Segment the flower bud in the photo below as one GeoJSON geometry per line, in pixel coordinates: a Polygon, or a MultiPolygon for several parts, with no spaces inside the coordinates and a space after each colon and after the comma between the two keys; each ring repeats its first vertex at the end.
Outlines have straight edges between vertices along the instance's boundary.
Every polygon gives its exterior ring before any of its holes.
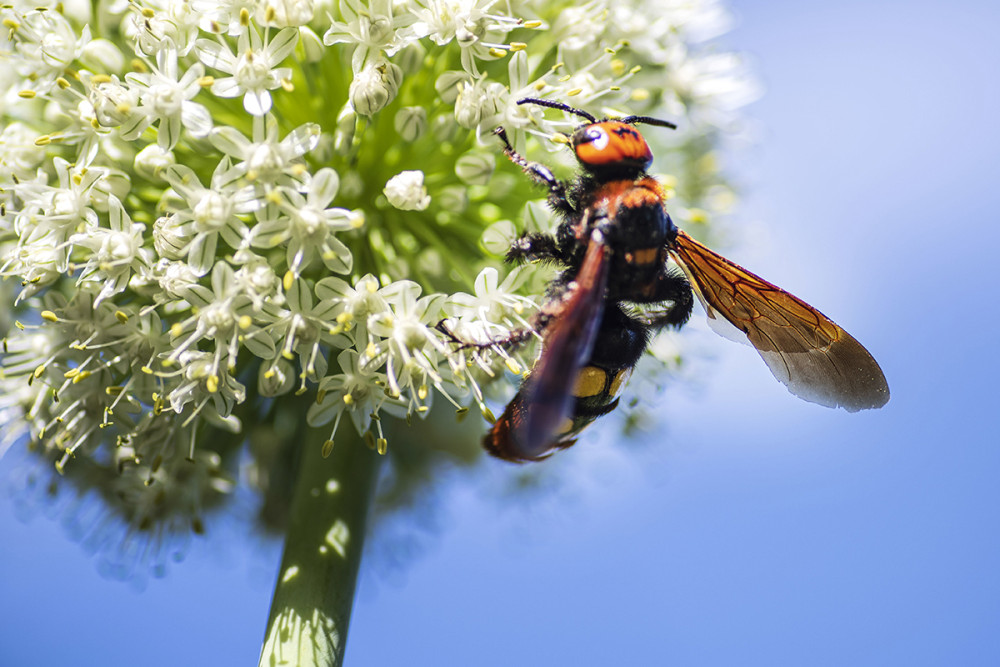
{"type": "Polygon", "coordinates": [[[493,154],[473,151],[462,156],[457,160],[455,170],[457,176],[465,183],[469,185],[484,185],[488,183],[495,169],[496,162],[493,154]]]}
{"type": "Polygon", "coordinates": [[[3,166],[19,176],[26,178],[32,177],[35,169],[46,160],[46,149],[35,143],[38,133],[20,121],[13,121],[0,132],[0,144],[4,149],[3,166]]]}
{"type": "Polygon", "coordinates": [[[419,170],[404,171],[389,179],[383,191],[387,199],[392,206],[401,210],[423,210],[428,207],[431,199],[424,186],[424,173],[419,170]]]}
{"type": "Polygon", "coordinates": [[[418,42],[410,42],[395,55],[394,60],[401,68],[404,73],[408,75],[417,73],[422,68],[426,54],[425,48],[418,42]]]}
{"type": "Polygon", "coordinates": [[[351,104],[347,102],[338,115],[336,122],[336,128],[334,134],[334,150],[340,154],[347,154],[350,150],[355,136],[357,121],[357,115],[351,104]]]}
{"type": "Polygon", "coordinates": [[[395,130],[405,142],[412,142],[419,138],[426,131],[427,123],[426,112],[423,107],[404,107],[396,113],[394,120],[395,130]]]}
{"type": "Polygon", "coordinates": [[[349,92],[350,102],[357,113],[369,116],[379,111],[393,101],[399,89],[402,79],[402,70],[394,64],[382,61],[369,65],[356,74],[350,85],[349,92]]]}
{"type": "Polygon", "coordinates": [[[172,151],[166,151],[159,147],[158,143],[150,143],[135,156],[133,164],[137,173],[147,179],[152,181],[163,180],[161,174],[162,170],[166,167],[175,164],[176,160],[172,151]]]}
{"type": "Polygon", "coordinates": [[[310,63],[322,60],[326,50],[321,37],[315,33],[312,29],[307,26],[299,26],[300,39],[300,43],[303,49],[305,61],[310,63]]]}
{"type": "Polygon", "coordinates": [[[469,80],[469,74],[463,71],[446,71],[435,80],[435,88],[442,101],[446,104],[454,104],[462,84],[467,84],[469,80]]]}
{"type": "Polygon", "coordinates": [[[455,102],[455,117],[458,124],[468,129],[475,129],[481,125],[496,126],[502,119],[501,113],[505,105],[503,101],[507,93],[503,85],[492,81],[484,86],[465,83],[460,85],[458,95],[455,102]]]}
{"type": "Polygon", "coordinates": [[[96,38],[84,45],[80,58],[82,62],[95,72],[120,72],[124,69],[126,61],[125,57],[116,45],[108,39],[96,38]]]}

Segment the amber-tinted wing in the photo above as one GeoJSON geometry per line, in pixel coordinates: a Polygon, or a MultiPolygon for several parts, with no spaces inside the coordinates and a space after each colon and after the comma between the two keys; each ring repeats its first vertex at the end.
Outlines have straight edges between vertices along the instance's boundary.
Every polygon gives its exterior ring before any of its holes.
{"type": "Polygon", "coordinates": [[[739,330],[757,350],[775,377],[788,387],[790,392],[806,400],[830,407],[842,407],[851,412],[883,406],[889,399],[889,389],[883,373],[871,354],[853,337],[823,314],[800,299],[730,261],[680,231],[670,251],[673,257],[683,265],[706,308],[710,321],[720,315],[739,330]]]}
{"type": "Polygon", "coordinates": [[[608,251],[603,242],[592,239],[579,272],[553,313],[553,321],[545,331],[543,351],[524,384],[485,438],[484,447],[495,456],[514,461],[537,460],[546,456],[554,449],[566,444],[556,442],[560,427],[572,414],[575,400],[572,391],[576,378],[591,353],[604,309],[604,295],[608,274],[608,251]]]}

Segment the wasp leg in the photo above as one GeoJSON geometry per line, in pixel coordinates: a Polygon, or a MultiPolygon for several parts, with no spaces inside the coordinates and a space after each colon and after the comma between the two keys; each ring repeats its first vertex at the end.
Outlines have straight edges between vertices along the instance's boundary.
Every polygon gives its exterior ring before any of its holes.
{"type": "Polygon", "coordinates": [[[657,329],[669,326],[679,328],[688,321],[692,313],[694,300],[692,289],[687,279],[682,273],[671,271],[663,271],[658,277],[647,297],[635,302],[640,303],[655,303],[667,301],[671,301],[672,305],[667,309],[654,312],[645,320],[645,324],[653,329],[657,329]]]}
{"type": "Polygon", "coordinates": [[[519,346],[537,334],[534,328],[513,329],[508,334],[486,342],[470,341],[462,338],[453,332],[447,324],[447,320],[442,319],[434,327],[446,336],[450,341],[458,346],[456,350],[467,350],[482,351],[497,348],[506,350],[519,346]]]}
{"type": "Polygon", "coordinates": [[[500,126],[494,130],[494,134],[502,140],[504,154],[515,164],[519,166],[532,180],[547,187],[549,192],[548,200],[551,206],[559,212],[566,214],[573,213],[573,208],[567,198],[565,183],[559,181],[547,167],[539,163],[528,161],[515,150],[509,140],[504,127],[500,126]]]}
{"type": "Polygon", "coordinates": [[[547,234],[535,233],[524,235],[513,242],[505,257],[507,263],[513,263],[525,261],[548,260],[557,260],[561,259],[556,239],[547,234]]]}

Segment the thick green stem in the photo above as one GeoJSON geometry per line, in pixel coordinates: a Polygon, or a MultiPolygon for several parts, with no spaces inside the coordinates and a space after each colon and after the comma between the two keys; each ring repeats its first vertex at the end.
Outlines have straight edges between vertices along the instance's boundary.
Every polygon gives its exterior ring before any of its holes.
{"type": "Polygon", "coordinates": [[[381,457],[344,429],[330,456],[324,459],[320,442],[308,442],[303,446],[283,558],[276,585],[259,666],[276,667],[281,665],[336,667],[342,664],[363,543],[381,457]]]}

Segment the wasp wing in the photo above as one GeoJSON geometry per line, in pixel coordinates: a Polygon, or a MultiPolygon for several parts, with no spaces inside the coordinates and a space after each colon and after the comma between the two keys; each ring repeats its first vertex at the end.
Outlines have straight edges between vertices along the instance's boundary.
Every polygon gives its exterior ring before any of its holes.
{"type": "Polygon", "coordinates": [[[862,345],[842,328],[807,303],[714,252],[680,230],[669,252],[684,267],[708,313],[711,322],[720,316],[737,328],[757,350],[774,376],[796,396],[829,407],[842,407],[851,412],[883,406],[889,399],[889,389],[884,375],[876,361],[862,345]]]}
{"type": "Polygon", "coordinates": [[[590,356],[604,310],[604,296],[608,275],[608,250],[603,242],[592,239],[578,274],[561,299],[555,304],[550,323],[545,331],[542,353],[525,382],[485,438],[484,447],[498,457],[516,461],[536,460],[545,457],[554,448],[569,445],[558,441],[561,428],[573,412],[575,400],[572,391],[576,377],[590,356]]]}

